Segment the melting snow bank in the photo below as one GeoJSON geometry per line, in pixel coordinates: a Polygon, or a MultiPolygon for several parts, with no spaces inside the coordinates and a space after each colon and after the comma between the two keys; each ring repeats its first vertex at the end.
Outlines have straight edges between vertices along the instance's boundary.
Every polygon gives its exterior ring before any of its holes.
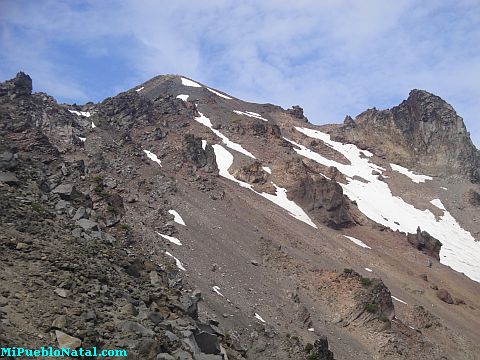
{"type": "Polygon", "coordinates": [[[360,240],[350,236],[345,235],[343,236],[347,238],[357,245],[364,248],[371,249],[371,247],[370,247],[364,243],[360,240]]]}
{"type": "Polygon", "coordinates": [[[220,289],[221,288],[217,286],[213,286],[212,288],[214,292],[218,294],[220,296],[224,297],[224,295],[219,291],[220,289]]]}
{"type": "Polygon", "coordinates": [[[156,233],[170,242],[176,245],[180,246],[183,244],[177,238],[170,236],[162,234],[158,232],[156,233]]]}
{"type": "Polygon", "coordinates": [[[87,112],[71,110],[67,110],[70,112],[76,115],[81,116],[90,117],[91,115],[91,113],[87,111],[87,112]]]}
{"type": "Polygon", "coordinates": [[[399,165],[391,163],[390,166],[392,170],[400,173],[410,178],[413,182],[417,183],[424,182],[427,180],[432,180],[432,177],[424,175],[419,175],[414,173],[408,169],[399,165]]]}
{"type": "Polygon", "coordinates": [[[223,142],[227,147],[231,149],[239,152],[251,158],[256,159],[254,155],[253,155],[242,147],[243,146],[239,144],[231,141],[224,135],[219,131],[215,129],[213,129],[210,119],[205,116],[200,112],[199,111],[200,116],[195,118],[195,120],[203,125],[208,127],[214,133],[219,137],[221,138],[223,142]]]}
{"type": "Polygon", "coordinates": [[[171,257],[175,260],[176,264],[176,265],[180,270],[185,271],[186,271],[186,270],[180,260],[167,251],[166,250],[165,254],[171,257]]]}
{"type": "Polygon", "coordinates": [[[192,87],[202,87],[201,85],[193,81],[182,77],[181,79],[182,85],[192,87]]]}
{"type": "Polygon", "coordinates": [[[264,121],[268,121],[267,119],[263,118],[260,114],[253,112],[248,111],[246,112],[241,111],[237,110],[233,110],[233,112],[239,115],[244,115],[250,117],[259,119],[264,121]]]}
{"type": "Polygon", "coordinates": [[[184,226],[186,226],[185,222],[184,221],[177,211],[173,210],[169,210],[168,213],[172,214],[174,217],[174,222],[175,222],[184,226]]]}
{"type": "Polygon", "coordinates": [[[207,90],[225,99],[231,100],[232,98],[221,93],[207,87],[207,90]]]}
{"type": "Polygon", "coordinates": [[[269,174],[273,173],[272,172],[272,171],[269,167],[265,166],[263,166],[262,169],[269,174]]]}
{"type": "Polygon", "coordinates": [[[392,295],[391,298],[395,300],[406,305],[408,305],[406,302],[392,295]]]}
{"type": "Polygon", "coordinates": [[[255,318],[262,322],[263,323],[265,323],[265,321],[259,314],[255,313],[255,318]]]}
{"type": "Polygon", "coordinates": [[[440,199],[434,199],[429,202],[438,208],[445,211],[446,210],[443,204],[440,199]]]}
{"type": "Polygon", "coordinates": [[[384,169],[370,162],[369,158],[361,155],[370,155],[351,144],[344,144],[331,140],[329,135],[313,129],[295,127],[298,131],[309,137],[321,140],[327,145],[344,155],[351,164],[347,165],[328,159],[304,146],[289,140],[294,146],[295,151],[299,154],[326,166],[334,166],[347,177],[347,184],[340,184],[348,197],[357,203],[359,210],[372,220],[389,228],[403,232],[415,234],[418,226],[443,243],[440,253],[440,262],[480,283],[480,242],[476,242],[473,236],[462,228],[448,211],[444,211],[443,215],[437,220],[434,214],[428,210],[421,210],[406,202],[401,197],[393,196],[387,183],[380,181],[371,171],[376,171],[383,173],[384,169]],[[354,177],[355,175],[364,179],[364,182],[354,177]]]}
{"type": "Polygon", "coordinates": [[[184,101],[188,101],[187,100],[189,96],[190,95],[182,94],[181,94],[175,97],[184,101]]]}
{"type": "Polygon", "coordinates": [[[162,166],[161,163],[161,162],[155,154],[147,150],[143,150],[149,159],[157,163],[158,165],[162,166]]]}
{"type": "Polygon", "coordinates": [[[222,146],[218,144],[212,145],[216,156],[216,160],[219,171],[219,175],[237,183],[241,186],[248,189],[272,202],[286,210],[291,216],[317,229],[317,227],[308,216],[301,207],[294,202],[288,199],[286,194],[288,190],[277,186],[272,181],[272,185],[276,188],[276,194],[274,195],[266,193],[260,193],[254,190],[251,184],[238,180],[228,172],[228,170],[232,164],[234,159],[232,154],[222,146]]]}

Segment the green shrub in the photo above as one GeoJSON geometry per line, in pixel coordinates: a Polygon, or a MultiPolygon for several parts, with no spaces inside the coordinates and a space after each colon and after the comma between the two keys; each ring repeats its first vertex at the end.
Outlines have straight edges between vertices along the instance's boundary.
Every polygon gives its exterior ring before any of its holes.
{"type": "Polygon", "coordinates": [[[370,278],[362,277],[361,276],[360,281],[362,284],[362,285],[367,287],[371,285],[372,284],[372,280],[370,278]]]}
{"type": "Polygon", "coordinates": [[[368,303],[365,306],[365,310],[370,313],[374,313],[376,312],[378,307],[377,306],[376,304],[368,303]]]}
{"type": "Polygon", "coordinates": [[[121,224],[120,227],[125,230],[129,230],[130,228],[131,227],[127,224],[121,224]]]}
{"type": "Polygon", "coordinates": [[[353,273],[353,269],[349,268],[345,268],[344,271],[344,273],[348,274],[352,274],[353,273]]]}
{"type": "Polygon", "coordinates": [[[45,210],[44,209],[39,203],[33,202],[31,205],[32,209],[38,213],[41,214],[43,214],[45,210]]]}
{"type": "Polygon", "coordinates": [[[318,356],[316,352],[313,351],[311,352],[307,355],[307,360],[317,360],[318,358],[318,356]]]}
{"type": "Polygon", "coordinates": [[[311,343],[307,343],[304,350],[305,352],[310,353],[313,349],[313,345],[311,343]]]}

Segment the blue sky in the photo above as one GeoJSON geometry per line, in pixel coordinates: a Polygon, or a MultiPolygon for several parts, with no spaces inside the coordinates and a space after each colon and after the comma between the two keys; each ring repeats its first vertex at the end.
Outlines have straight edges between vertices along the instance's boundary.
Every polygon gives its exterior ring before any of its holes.
{"type": "Polygon", "coordinates": [[[29,73],[34,81],[34,90],[48,92],[61,102],[78,103],[98,101],[134,86],[158,74],[182,74],[243,99],[255,102],[268,102],[287,107],[299,103],[312,123],[341,122],[346,114],[355,115],[370,107],[384,108],[393,106],[405,99],[412,88],[425,89],[446,99],[464,119],[478,148],[480,141],[480,1],[439,1],[330,0],[318,1],[303,0],[289,1],[272,0],[254,1],[144,1],[140,0],[42,1],[0,0],[0,80],[12,78],[19,69],[29,73]]]}

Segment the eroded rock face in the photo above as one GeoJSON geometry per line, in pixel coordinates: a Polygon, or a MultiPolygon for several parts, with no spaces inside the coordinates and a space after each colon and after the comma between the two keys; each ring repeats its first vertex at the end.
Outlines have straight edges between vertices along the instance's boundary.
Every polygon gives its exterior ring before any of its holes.
{"type": "Polygon", "coordinates": [[[428,255],[436,259],[437,260],[441,260],[439,255],[442,244],[441,242],[433,237],[427,232],[422,230],[418,226],[416,234],[408,234],[407,237],[408,242],[419,250],[428,255]]]}
{"type": "Polygon", "coordinates": [[[335,229],[338,229],[353,226],[355,223],[349,211],[349,204],[343,193],[341,186],[337,182],[318,176],[310,176],[301,179],[289,189],[289,194],[292,199],[316,219],[335,229]]]}
{"type": "Polygon", "coordinates": [[[253,161],[243,165],[239,168],[233,170],[233,176],[242,181],[247,182],[251,184],[265,184],[267,180],[269,174],[264,171],[260,162],[256,161],[253,161]]]}
{"type": "Polygon", "coordinates": [[[393,162],[397,162],[410,168],[418,168],[430,174],[439,176],[450,175],[462,175],[475,182],[480,182],[480,154],[473,144],[462,119],[449,104],[439,97],[422,90],[412,90],[408,98],[399,105],[386,110],[369,109],[357,116],[354,121],[348,116],[343,125],[332,134],[335,139],[354,143],[373,150],[378,155],[383,155],[393,162]]]}
{"type": "Polygon", "coordinates": [[[303,112],[303,108],[297,105],[295,105],[291,107],[293,108],[287,110],[288,113],[295,118],[307,123],[308,123],[308,121],[307,117],[305,117],[303,112]]]}
{"type": "Polygon", "coordinates": [[[217,167],[215,154],[212,146],[207,144],[203,150],[202,143],[202,139],[191,134],[186,134],[183,141],[184,153],[184,157],[190,162],[194,164],[197,168],[201,168],[208,172],[218,172],[218,167],[217,167]]]}

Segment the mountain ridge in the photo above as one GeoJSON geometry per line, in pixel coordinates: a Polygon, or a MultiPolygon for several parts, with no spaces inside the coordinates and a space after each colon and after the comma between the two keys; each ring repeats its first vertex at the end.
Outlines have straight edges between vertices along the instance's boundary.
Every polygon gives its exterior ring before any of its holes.
{"type": "MultiPolygon", "coordinates": [[[[161,339],[166,333],[164,320],[155,328],[141,314],[156,307],[139,289],[133,291],[142,301],[131,303],[133,312],[118,318],[120,329],[110,330],[112,339],[96,334],[97,340],[116,346],[122,343],[138,357],[145,353],[121,321],[132,321],[153,330],[140,335],[143,343],[162,344],[164,351],[193,360],[208,355],[194,346],[201,342],[202,323],[227,328],[230,336],[217,335],[229,358],[278,359],[330,358],[321,335],[328,335],[327,345],[338,358],[436,359],[442,357],[469,358],[479,351],[475,338],[480,326],[477,321],[479,284],[461,273],[474,278],[479,228],[470,213],[476,209],[474,193],[480,189],[470,181],[468,171],[452,177],[434,175],[419,168],[394,166],[398,159],[380,152],[371,141],[359,146],[335,141],[336,136],[358,136],[340,125],[318,126],[307,123],[297,107],[292,113],[275,105],[247,103],[189,79],[175,76],[157,77],[99,103],[80,106],[60,104],[43,93],[31,94],[31,79],[24,74],[0,86],[1,151],[9,165],[2,169],[18,179],[2,183],[1,189],[39,204],[51,216],[70,224],[72,240],[86,244],[106,241],[105,249],[118,249],[140,260],[160,265],[155,271],[175,282],[182,278],[186,286],[176,289],[177,294],[190,294],[189,289],[201,289],[203,301],[198,302],[200,323],[168,325],[179,341],[167,346],[161,339]],[[39,175],[34,179],[25,170],[32,160],[39,175]],[[88,199],[82,212],[76,199],[81,193],[88,199]],[[74,184],[76,191],[64,192],[67,184],[74,184]],[[80,210],[82,222],[71,223],[80,210]],[[183,225],[171,213],[172,209],[182,218],[183,225]],[[380,206],[387,201],[392,208],[380,206]]],[[[86,342],[92,336],[80,331],[84,324],[75,314],[75,329],[65,325],[64,331],[86,342]]],[[[151,266],[130,264],[126,269],[148,282],[151,266]]],[[[16,218],[4,208],[12,227],[25,234],[33,230],[18,225],[16,218]]],[[[151,345],[144,358],[156,358],[159,348],[151,345]]],[[[19,326],[13,314],[18,304],[7,308],[8,319],[19,326]]],[[[101,310],[117,315],[116,303],[101,310]]],[[[103,314],[95,324],[99,329],[104,327],[103,314]]],[[[459,162],[458,169],[467,169],[470,162],[459,162]]],[[[216,349],[211,358],[226,359],[216,349]]],[[[69,287],[75,296],[81,296],[81,291],[69,287]]],[[[62,314],[60,303],[54,302],[56,311],[62,314]]],[[[69,242],[60,238],[61,245],[70,248],[69,242]]],[[[41,229],[54,228],[45,221],[41,229]]],[[[440,161],[430,168],[441,168],[440,161]]]]}

